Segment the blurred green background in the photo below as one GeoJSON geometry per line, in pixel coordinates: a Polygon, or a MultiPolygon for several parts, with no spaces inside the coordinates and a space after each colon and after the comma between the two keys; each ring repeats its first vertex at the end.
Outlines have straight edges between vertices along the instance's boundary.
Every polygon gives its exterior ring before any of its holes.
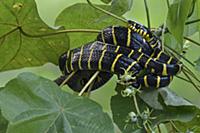
{"type": "MultiPolygon", "coordinates": [[[[36,0],[39,11],[39,13],[44,22],[48,24],[50,26],[54,26],[54,22],[56,18],[56,17],[64,8],[74,4],[78,2],[82,2],[86,3],[86,1],[84,0],[36,0]]],[[[55,79],[61,74],[57,66],[56,66],[52,64],[45,64],[44,66],[31,68],[25,68],[18,70],[9,71],[0,73],[0,87],[5,85],[9,80],[15,77],[20,73],[25,72],[32,72],[39,75],[49,79],[55,79]]],[[[196,104],[200,106],[200,94],[196,91],[192,85],[176,78],[175,78],[171,84],[171,88],[179,95],[184,97],[196,104]]],[[[165,21],[167,13],[167,6],[164,0],[153,0],[148,2],[150,13],[151,23],[152,27],[157,27],[161,25],[165,21]]],[[[100,89],[96,90],[97,91],[92,92],[91,97],[93,99],[102,105],[103,105],[104,109],[104,110],[108,111],[109,109],[109,105],[110,97],[115,94],[114,88],[115,89],[117,77],[113,77],[111,81],[110,81],[100,89]]],[[[146,15],[143,1],[139,0],[134,0],[132,9],[125,14],[124,15],[125,18],[135,20],[146,25],[146,15]]],[[[200,54],[199,55],[200,48],[188,42],[185,43],[190,46],[186,54],[186,56],[189,60],[193,61],[197,60],[200,54]]],[[[196,34],[191,37],[192,38],[196,40],[199,41],[199,36],[196,34]]],[[[97,3],[101,3],[100,0],[94,0],[91,2],[97,3]]],[[[199,78],[199,73],[194,70],[194,71],[198,76],[199,78]]],[[[70,89],[66,87],[66,89],[70,91],[70,89]]],[[[72,19],[74,18],[70,18],[68,19],[72,19]]]]}

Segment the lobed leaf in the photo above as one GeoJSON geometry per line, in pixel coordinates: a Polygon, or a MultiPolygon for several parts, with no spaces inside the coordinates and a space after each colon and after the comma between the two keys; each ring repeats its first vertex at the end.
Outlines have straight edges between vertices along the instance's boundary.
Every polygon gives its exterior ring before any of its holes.
{"type": "Polygon", "coordinates": [[[9,121],[7,132],[10,133],[41,133],[45,132],[52,133],[60,132],[65,133],[103,133],[114,133],[113,125],[111,120],[107,114],[103,112],[101,107],[97,104],[89,99],[72,95],[66,92],[61,91],[59,87],[55,83],[51,81],[35,75],[30,73],[23,73],[16,78],[8,82],[4,88],[0,93],[0,108],[1,106],[3,116],[9,121]]]}
{"type": "Polygon", "coordinates": [[[36,5],[34,0],[1,0],[0,3],[0,57],[1,55],[0,62],[0,71],[4,71],[7,70],[20,68],[24,67],[37,66],[42,65],[48,62],[53,62],[51,63],[57,64],[59,55],[68,49],[68,45],[69,41],[68,37],[66,34],[50,36],[42,36],[50,33],[54,33],[58,31],[49,27],[43,23],[38,14],[36,5]]]}

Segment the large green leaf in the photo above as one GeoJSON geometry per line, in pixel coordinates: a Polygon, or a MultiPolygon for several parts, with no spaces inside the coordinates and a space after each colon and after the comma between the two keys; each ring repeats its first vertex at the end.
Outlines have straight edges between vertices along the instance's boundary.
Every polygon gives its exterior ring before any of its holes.
{"type": "Polygon", "coordinates": [[[60,54],[68,49],[68,37],[66,34],[50,36],[45,36],[47,37],[41,36],[33,37],[26,34],[27,33],[31,35],[38,35],[52,33],[58,31],[48,27],[47,25],[43,23],[38,14],[34,0],[1,0],[0,3],[0,57],[1,55],[0,62],[0,71],[25,67],[42,65],[47,62],[51,62],[57,65],[57,61],[60,54]],[[26,33],[23,32],[19,29],[23,29],[26,33]]]}
{"type": "MultiPolygon", "coordinates": [[[[199,110],[200,109],[186,100],[178,96],[167,88],[160,88],[162,89],[149,91],[145,90],[143,91],[138,98],[137,102],[141,113],[142,112],[146,109],[146,107],[150,108],[150,110],[153,110],[151,116],[157,118],[153,120],[152,121],[152,127],[153,127],[157,124],[171,120],[184,122],[188,122],[192,120],[196,115],[199,110]]],[[[122,131],[124,133],[128,133],[134,131],[136,131],[138,128],[136,124],[129,122],[130,123],[125,122],[129,113],[132,112],[137,112],[132,97],[122,97],[120,93],[120,89],[124,89],[119,87],[118,89],[117,87],[118,93],[118,94],[112,97],[111,102],[111,107],[114,121],[122,131]]],[[[196,125],[199,123],[195,123],[196,125]]]]}
{"type": "MultiPolygon", "coordinates": [[[[110,16],[108,16],[103,13],[102,12],[95,9],[87,4],[83,3],[77,3],[67,8],[61,12],[57,18],[56,22],[56,26],[63,26],[67,29],[90,29],[101,30],[108,26],[118,24],[122,24],[122,22],[110,16]]],[[[94,41],[96,39],[97,33],[96,34],[88,32],[85,33],[73,34],[70,34],[70,47],[76,47],[84,44],[88,42],[94,41]]],[[[109,10],[111,6],[103,5],[97,5],[104,8],[105,9],[109,10]]]]}
{"type": "Polygon", "coordinates": [[[191,7],[192,0],[174,0],[174,3],[170,5],[168,12],[167,19],[167,26],[169,30],[174,36],[180,44],[182,44],[183,38],[183,34],[184,30],[185,22],[187,19],[187,17],[191,7]]]}
{"type": "Polygon", "coordinates": [[[107,114],[103,112],[100,106],[94,102],[86,98],[76,96],[63,91],[53,82],[49,80],[37,76],[30,73],[23,73],[25,74],[20,74],[17,78],[10,81],[8,83],[0,93],[0,108],[1,106],[3,116],[9,121],[8,133],[42,133],[46,132],[51,133],[58,133],[56,132],[65,133],[114,133],[113,125],[111,120],[107,114]]]}

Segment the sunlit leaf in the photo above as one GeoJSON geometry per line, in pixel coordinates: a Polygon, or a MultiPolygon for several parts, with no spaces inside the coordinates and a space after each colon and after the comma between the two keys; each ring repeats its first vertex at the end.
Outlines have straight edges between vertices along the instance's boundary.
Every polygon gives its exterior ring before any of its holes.
{"type": "Polygon", "coordinates": [[[42,65],[47,62],[51,62],[57,65],[57,61],[60,54],[68,49],[68,38],[66,34],[45,37],[43,36],[31,36],[34,35],[38,35],[51,33],[58,31],[48,27],[47,25],[43,23],[38,14],[34,0],[1,0],[0,3],[0,57],[1,55],[0,62],[0,71],[25,67],[35,66],[42,65]]]}
{"type": "Polygon", "coordinates": [[[0,108],[1,106],[3,116],[8,120],[9,120],[8,133],[27,133],[27,131],[30,133],[42,133],[46,132],[51,133],[59,132],[66,133],[114,133],[113,128],[112,122],[108,115],[102,111],[102,108],[96,103],[86,98],[76,96],[63,91],[53,82],[49,80],[39,77],[30,73],[25,73],[18,76],[18,77],[8,82],[8,83],[0,93],[0,108]]]}

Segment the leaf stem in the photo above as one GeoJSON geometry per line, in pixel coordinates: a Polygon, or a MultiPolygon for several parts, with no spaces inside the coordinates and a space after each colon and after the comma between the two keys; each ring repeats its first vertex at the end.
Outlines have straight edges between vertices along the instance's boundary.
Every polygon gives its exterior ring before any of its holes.
{"type": "Polygon", "coordinates": [[[151,28],[150,21],[149,8],[148,7],[147,0],[144,0],[144,2],[146,14],[148,27],[150,29],[151,28]]]}
{"type": "Polygon", "coordinates": [[[141,114],[137,101],[136,94],[134,94],[133,97],[134,104],[136,109],[137,114],[140,116],[141,116],[141,114]]]}
{"type": "Polygon", "coordinates": [[[108,11],[96,6],[93,4],[92,4],[90,0],[87,0],[87,3],[92,7],[104,13],[117,19],[125,23],[127,23],[127,20],[120,17],[108,11]]]}
{"type": "Polygon", "coordinates": [[[89,29],[74,29],[62,30],[50,33],[37,35],[32,35],[26,32],[20,27],[20,30],[22,34],[28,37],[34,38],[38,38],[43,37],[52,36],[65,33],[80,32],[86,32],[95,33],[99,33],[100,31],[101,30],[89,29]]]}
{"type": "Polygon", "coordinates": [[[89,84],[90,86],[92,82],[93,82],[100,72],[101,71],[99,71],[95,72],[95,73],[86,84],[78,95],[81,96],[89,86],[89,84]]]}

